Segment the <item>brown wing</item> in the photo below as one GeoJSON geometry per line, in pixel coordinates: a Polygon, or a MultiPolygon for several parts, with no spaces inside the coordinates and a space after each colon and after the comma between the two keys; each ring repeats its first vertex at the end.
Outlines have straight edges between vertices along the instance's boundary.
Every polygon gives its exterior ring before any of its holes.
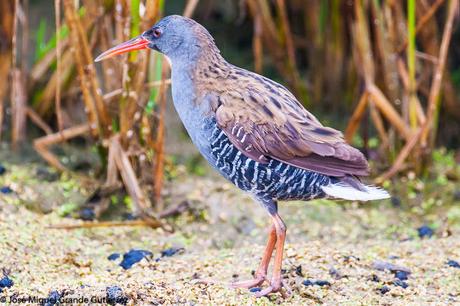
{"type": "Polygon", "coordinates": [[[220,100],[216,112],[217,124],[229,138],[232,143],[247,156],[262,163],[267,163],[271,158],[302,168],[318,172],[327,175],[341,177],[347,175],[368,175],[368,164],[362,153],[345,142],[341,133],[334,129],[324,126],[310,113],[306,110],[286,88],[270,80],[254,74],[245,72],[247,82],[226,86],[226,90],[212,94],[220,100]]]}

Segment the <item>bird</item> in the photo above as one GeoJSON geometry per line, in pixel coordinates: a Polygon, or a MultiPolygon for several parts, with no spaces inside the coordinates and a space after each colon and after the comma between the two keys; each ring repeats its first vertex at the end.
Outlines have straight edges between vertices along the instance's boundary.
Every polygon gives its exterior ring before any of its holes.
{"type": "Polygon", "coordinates": [[[271,220],[267,244],[259,265],[252,279],[231,283],[232,287],[249,289],[268,284],[255,294],[259,297],[278,292],[287,296],[290,292],[282,277],[283,251],[287,228],[278,211],[278,202],[296,200],[306,201],[319,198],[329,198],[362,201],[390,198],[388,192],[378,187],[362,183],[359,177],[369,175],[369,165],[363,153],[346,143],[341,132],[321,124],[319,120],[305,108],[286,87],[266,77],[231,64],[225,60],[208,30],[193,19],[177,15],[171,15],[163,18],[152,27],[136,37],[107,50],[96,58],[96,62],[133,50],[150,49],[163,53],[171,65],[171,86],[173,103],[180,118],[191,139],[200,152],[213,168],[237,187],[251,195],[267,212],[271,220]],[[269,280],[267,269],[275,252],[272,275],[269,280]]]}

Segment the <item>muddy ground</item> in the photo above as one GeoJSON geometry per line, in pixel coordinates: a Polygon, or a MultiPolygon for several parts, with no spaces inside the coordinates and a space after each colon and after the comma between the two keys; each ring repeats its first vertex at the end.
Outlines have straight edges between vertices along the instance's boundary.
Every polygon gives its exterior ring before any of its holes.
{"type": "MultiPolygon", "coordinates": [[[[0,187],[9,187],[0,196],[0,270],[0,289],[2,276],[14,282],[13,286],[1,288],[0,299],[13,304],[28,298],[62,297],[62,301],[70,301],[91,304],[91,299],[102,304],[155,305],[339,305],[460,305],[460,264],[460,214],[457,173],[441,176],[429,183],[418,180],[410,175],[386,186],[396,195],[392,200],[363,204],[322,200],[307,203],[295,202],[281,204],[280,213],[289,228],[284,263],[284,277],[294,293],[287,300],[278,294],[256,299],[251,291],[228,289],[226,282],[250,278],[257,265],[264,247],[268,218],[265,212],[247,196],[220,178],[212,175],[198,176],[186,175],[185,169],[168,182],[164,192],[167,206],[187,201],[191,207],[179,216],[165,220],[175,228],[174,234],[146,227],[111,227],[68,230],[49,228],[58,224],[81,224],[81,220],[72,218],[99,182],[80,174],[57,174],[37,160],[18,161],[11,158],[3,164],[6,172],[0,176],[0,187]],[[120,266],[124,254],[132,249],[152,252],[127,270],[120,266]],[[213,279],[216,284],[201,284],[200,279],[213,279]],[[108,260],[109,255],[121,255],[114,260],[108,260]]],[[[105,216],[105,220],[124,220],[131,205],[128,200],[117,203],[113,198],[111,213],[105,216]]],[[[44,303],[53,301],[35,300],[44,303]]]]}

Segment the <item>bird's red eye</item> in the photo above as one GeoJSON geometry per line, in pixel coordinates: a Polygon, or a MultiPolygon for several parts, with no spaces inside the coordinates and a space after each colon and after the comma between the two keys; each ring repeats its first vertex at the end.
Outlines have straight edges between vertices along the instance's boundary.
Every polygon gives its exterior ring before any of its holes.
{"type": "Polygon", "coordinates": [[[157,29],[153,29],[153,36],[156,38],[160,37],[162,33],[162,31],[160,29],[156,28],[157,29]]]}

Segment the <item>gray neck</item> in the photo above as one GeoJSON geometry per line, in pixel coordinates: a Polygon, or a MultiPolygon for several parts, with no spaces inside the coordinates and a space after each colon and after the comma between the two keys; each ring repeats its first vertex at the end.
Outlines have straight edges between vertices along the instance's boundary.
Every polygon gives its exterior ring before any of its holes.
{"type": "Polygon", "coordinates": [[[177,112],[189,135],[194,143],[203,154],[205,154],[206,149],[209,145],[209,137],[207,127],[209,120],[209,109],[207,109],[206,103],[196,103],[197,95],[195,86],[193,80],[194,71],[195,67],[188,62],[186,65],[183,61],[172,60],[172,69],[171,73],[173,102],[177,112]]]}

